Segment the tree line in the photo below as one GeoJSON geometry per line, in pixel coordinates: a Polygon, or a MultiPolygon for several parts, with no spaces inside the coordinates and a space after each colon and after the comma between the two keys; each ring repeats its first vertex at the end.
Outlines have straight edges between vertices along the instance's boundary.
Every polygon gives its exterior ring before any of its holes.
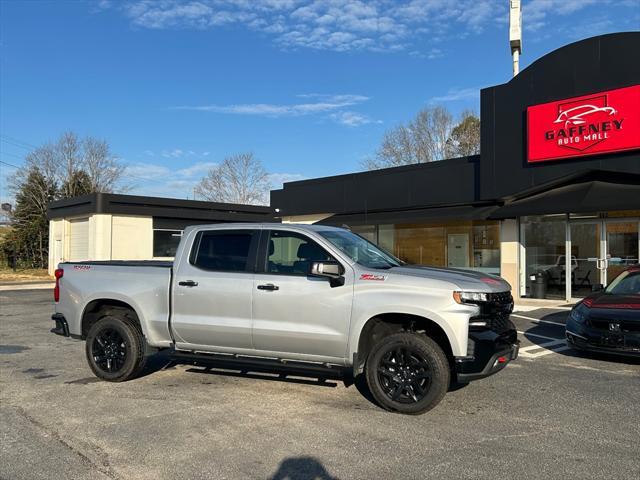
{"type": "Polygon", "coordinates": [[[401,124],[386,131],[383,136],[381,144],[374,156],[365,160],[362,165],[369,170],[436,161],[444,159],[480,154],[480,119],[470,110],[463,111],[457,121],[449,110],[442,106],[424,107],[414,118],[406,124],[401,124]]]}
{"type": "MultiPolygon", "coordinates": [[[[126,192],[129,188],[125,167],[111,151],[108,142],[91,137],[80,138],[75,132],[66,132],[57,141],[37,147],[25,157],[25,164],[10,180],[11,189],[15,196],[15,210],[11,213],[12,227],[0,243],[0,252],[5,260],[24,268],[47,268],[49,235],[47,215],[48,204],[53,201],[98,192],[126,192]]],[[[363,167],[370,170],[478,154],[480,150],[480,120],[472,111],[464,111],[457,120],[444,106],[424,108],[410,121],[387,130],[375,155],[363,162],[363,167]]],[[[267,204],[271,187],[270,176],[260,160],[250,152],[228,156],[208,171],[194,187],[199,199],[217,202],[240,204],[267,204]]]]}
{"type": "Polygon", "coordinates": [[[127,189],[123,184],[124,167],[112,153],[106,141],[90,137],[81,138],[73,132],[66,132],[56,142],[44,144],[26,155],[24,165],[10,179],[10,188],[15,196],[15,208],[11,214],[12,227],[4,237],[0,246],[0,251],[6,262],[22,268],[46,268],[48,261],[48,230],[47,209],[50,202],[61,199],[74,197],[96,192],[111,192],[117,189],[121,191],[127,189]]]}

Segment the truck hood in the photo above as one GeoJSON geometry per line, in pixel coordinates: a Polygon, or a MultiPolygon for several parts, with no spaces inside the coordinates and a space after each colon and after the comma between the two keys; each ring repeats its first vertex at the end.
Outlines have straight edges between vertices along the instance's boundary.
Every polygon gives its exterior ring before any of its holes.
{"type": "Polygon", "coordinates": [[[455,284],[461,291],[470,291],[488,293],[493,293],[511,291],[511,285],[500,277],[470,270],[411,265],[407,266],[393,267],[387,271],[391,274],[395,275],[410,276],[438,280],[455,284]]]}

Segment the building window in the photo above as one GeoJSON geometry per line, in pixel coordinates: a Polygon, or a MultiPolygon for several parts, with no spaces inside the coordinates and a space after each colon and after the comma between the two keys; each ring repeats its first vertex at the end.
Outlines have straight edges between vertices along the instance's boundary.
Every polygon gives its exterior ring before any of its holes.
{"type": "Polygon", "coordinates": [[[369,241],[373,243],[377,243],[378,239],[377,240],[376,225],[361,225],[359,226],[355,226],[351,227],[351,231],[361,236],[369,241]]]}
{"type": "Polygon", "coordinates": [[[182,230],[153,229],[153,257],[174,257],[182,235],[182,230]]]}
{"type": "Polygon", "coordinates": [[[467,221],[462,222],[402,224],[378,225],[378,245],[408,263],[433,266],[463,268],[494,274],[500,274],[500,246],[499,221],[467,221]]]}

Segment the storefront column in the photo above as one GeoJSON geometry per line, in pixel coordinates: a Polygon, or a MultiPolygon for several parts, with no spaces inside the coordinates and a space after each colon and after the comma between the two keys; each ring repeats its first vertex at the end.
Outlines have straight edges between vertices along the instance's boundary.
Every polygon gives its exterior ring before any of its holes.
{"type": "Polygon", "coordinates": [[[572,257],[571,234],[571,226],[569,220],[569,214],[566,214],[565,229],[565,297],[566,302],[571,302],[572,290],[572,281],[573,277],[572,272],[572,257]]]}
{"type": "Polygon", "coordinates": [[[512,287],[512,293],[515,299],[519,299],[520,294],[519,290],[518,257],[520,245],[518,234],[518,225],[517,220],[513,219],[502,220],[500,227],[500,276],[509,282],[512,287]]]}

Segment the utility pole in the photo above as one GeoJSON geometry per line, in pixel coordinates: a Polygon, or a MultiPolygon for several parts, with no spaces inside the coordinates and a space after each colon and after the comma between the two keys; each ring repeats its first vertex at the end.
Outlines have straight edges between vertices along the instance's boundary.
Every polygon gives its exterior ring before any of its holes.
{"type": "Polygon", "coordinates": [[[509,0],[510,5],[509,12],[509,37],[510,45],[513,61],[513,76],[515,77],[519,72],[519,59],[522,49],[522,25],[521,0],[509,0]]]}

